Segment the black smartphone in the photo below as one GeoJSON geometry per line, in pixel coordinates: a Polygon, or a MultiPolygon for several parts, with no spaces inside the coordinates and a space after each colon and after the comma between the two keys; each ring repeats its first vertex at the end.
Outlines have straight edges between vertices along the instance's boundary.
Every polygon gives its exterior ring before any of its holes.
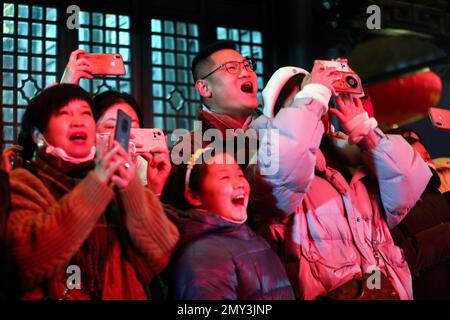
{"type": "Polygon", "coordinates": [[[126,113],[119,109],[118,110],[115,131],[114,140],[115,140],[120,143],[126,152],[128,152],[129,143],[132,120],[131,117],[126,114],[126,113]]]}
{"type": "MultiPolygon", "coordinates": [[[[330,122],[333,126],[336,132],[338,131],[342,131],[343,129],[340,122],[338,118],[330,113],[328,113],[330,120],[329,120],[330,122]]],[[[339,110],[339,108],[336,101],[334,96],[331,96],[329,104],[329,108],[334,108],[339,110]]]]}

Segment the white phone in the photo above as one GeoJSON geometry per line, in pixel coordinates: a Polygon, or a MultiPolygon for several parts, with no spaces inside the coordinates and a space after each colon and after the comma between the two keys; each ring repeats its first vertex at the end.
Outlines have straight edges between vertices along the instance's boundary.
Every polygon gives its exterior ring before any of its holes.
{"type": "Polygon", "coordinates": [[[166,138],[162,130],[158,128],[131,128],[131,134],[134,135],[133,141],[136,143],[136,148],[135,153],[143,153],[148,152],[155,148],[164,149],[168,149],[168,144],[167,146],[166,138]]]}

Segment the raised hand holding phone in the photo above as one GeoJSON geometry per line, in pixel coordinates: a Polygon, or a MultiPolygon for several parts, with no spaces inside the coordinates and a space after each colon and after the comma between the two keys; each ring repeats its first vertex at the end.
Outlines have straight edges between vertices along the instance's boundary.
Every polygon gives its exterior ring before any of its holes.
{"type": "Polygon", "coordinates": [[[90,72],[94,75],[125,75],[126,71],[125,70],[123,59],[121,54],[115,53],[95,53],[87,54],[83,52],[78,54],[78,59],[82,59],[88,61],[90,68],[90,72]]]}
{"type": "Polygon", "coordinates": [[[90,62],[86,59],[82,57],[85,53],[84,49],[79,49],[72,52],[63,74],[61,81],[61,83],[66,83],[78,85],[81,78],[93,79],[93,69],[90,62]]]}
{"type": "Polygon", "coordinates": [[[97,155],[96,160],[96,165],[94,171],[98,179],[104,183],[109,184],[114,173],[120,165],[123,165],[123,162],[119,161],[115,161],[118,159],[114,159],[115,154],[116,154],[119,147],[115,145],[112,149],[108,150],[104,156],[97,155]]]}
{"type": "Polygon", "coordinates": [[[368,116],[368,113],[366,112],[360,99],[352,97],[350,94],[343,94],[334,98],[339,109],[333,108],[329,110],[330,113],[338,118],[341,124],[344,133],[348,136],[349,144],[355,144],[361,141],[369,132],[377,127],[377,121],[373,118],[368,116]]]}
{"type": "Polygon", "coordinates": [[[77,49],[71,53],[70,57],[63,74],[61,81],[61,83],[69,83],[78,85],[81,78],[91,79],[96,75],[124,75],[126,72],[122,56],[117,53],[94,53],[88,54],[82,49],[77,49]]]}
{"type": "Polygon", "coordinates": [[[118,142],[126,152],[128,152],[130,136],[132,121],[131,117],[126,114],[125,112],[118,108],[117,113],[116,123],[115,127],[114,140],[118,142]]]}
{"type": "Polygon", "coordinates": [[[98,179],[104,183],[115,185],[120,188],[123,189],[127,187],[136,175],[136,165],[132,161],[130,156],[117,141],[114,141],[113,146],[103,157],[96,159],[96,166],[94,171],[98,179]]]}
{"type": "Polygon", "coordinates": [[[123,189],[127,188],[136,175],[136,163],[132,161],[131,156],[128,152],[124,150],[122,146],[115,140],[114,144],[118,147],[114,157],[114,160],[120,164],[114,172],[111,178],[111,180],[119,189],[123,189]]]}
{"type": "Polygon", "coordinates": [[[118,108],[115,129],[113,147],[106,155],[103,159],[99,159],[101,163],[108,162],[104,164],[106,173],[108,173],[109,181],[113,183],[120,188],[123,189],[127,187],[134,177],[136,173],[136,165],[132,160],[128,152],[131,124],[132,122],[131,117],[118,108]]]}

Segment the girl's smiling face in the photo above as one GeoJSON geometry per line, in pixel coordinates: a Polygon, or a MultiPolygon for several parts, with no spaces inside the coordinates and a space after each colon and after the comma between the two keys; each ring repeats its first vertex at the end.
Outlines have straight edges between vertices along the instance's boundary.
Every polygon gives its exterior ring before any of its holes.
{"type": "Polygon", "coordinates": [[[247,208],[250,190],[250,186],[241,169],[232,156],[222,153],[213,157],[211,163],[206,166],[206,173],[201,184],[201,190],[192,197],[196,199],[194,205],[201,209],[214,213],[220,216],[225,220],[234,223],[244,223],[247,218],[247,208]]]}

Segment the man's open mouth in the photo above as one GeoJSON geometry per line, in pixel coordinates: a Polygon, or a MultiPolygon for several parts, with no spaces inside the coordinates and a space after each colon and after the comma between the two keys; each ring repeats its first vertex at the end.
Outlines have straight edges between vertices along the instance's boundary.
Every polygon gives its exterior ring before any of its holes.
{"type": "Polygon", "coordinates": [[[246,82],[242,84],[240,88],[242,92],[243,91],[245,93],[253,94],[254,92],[253,83],[251,82],[246,82]]]}

